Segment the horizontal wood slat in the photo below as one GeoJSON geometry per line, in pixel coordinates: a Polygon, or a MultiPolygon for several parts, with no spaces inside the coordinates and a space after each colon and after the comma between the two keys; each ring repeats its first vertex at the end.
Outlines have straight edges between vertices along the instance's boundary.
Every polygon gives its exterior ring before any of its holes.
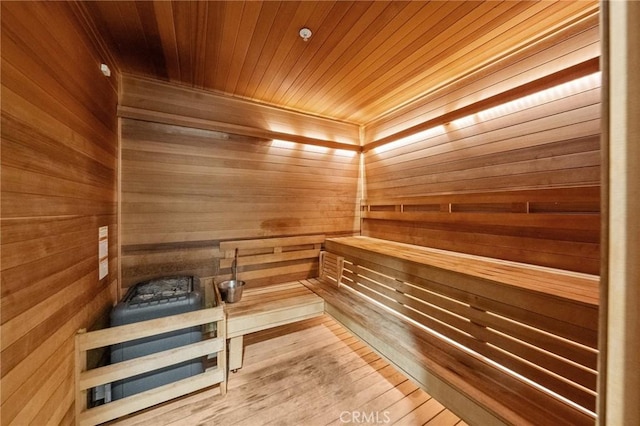
{"type": "Polygon", "coordinates": [[[219,369],[213,369],[200,374],[129,397],[96,407],[80,415],[78,425],[96,425],[140,410],[193,392],[213,385],[224,381],[224,372],[219,369]]]}
{"type": "Polygon", "coordinates": [[[180,362],[186,361],[218,352],[222,350],[223,344],[220,339],[210,339],[181,347],[114,364],[99,368],[86,371],[81,375],[79,383],[80,389],[84,390],[107,383],[111,383],[116,381],[176,364],[180,362]]]}
{"type": "Polygon", "coordinates": [[[534,214],[508,213],[440,213],[390,212],[363,212],[363,219],[370,219],[404,221],[408,221],[426,223],[433,222],[445,225],[467,224],[473,226],[494,226],[507,224],[514,227],[546,228],[555,227],[562,229],[589,230],[594,232],[598,231],[600,223],[599,215],[572,214],[568,213],[558,214],[546,214],[542,213],[534,214]]]}
{"type": "Polygon", "coordinates": [[[176,318],[171,316],[160,318],[109,328],[98,330],[88,333],[80,333],[77,337],[79,350],[84,351],[146,337],[190,327],[220,321],[225,317],[222,308],[216,307],[214,308],[208,308],[182,314],[176,318]]]}
{"type": "MultiPolygon", "coordinates": [[[[248,256],[244,256],[238,259],[238,267],[242,266],[259,264],[276,263],[286,261],[305,259],[313,258],[319,256],[320,249],[303,250],[283,253],[259,255],[248,256]]],[[[233,260],[228,258],[220,259],[220,268],[230,268],[233,260]]]]}
{"type": "Polygon", "coordinates": [[[326,250],[345,259],[341,283],[479,354],[590,411],[595,412],[597,373],[598,282],[596,277],[471,256],[363,237],[327,239],[326,250]]]}
{"type": "Polygon", "coordinates": [[[228,337],[231,338],[259,331],[277,326],[310,318],[320,315],[324,312],[323,300],[314,295],[309,297],[301,299],[291,299],[291,305],[283,307],[279,309],[273,309],[262,313],[258,312],[246,313],[244,317],[239,313],[239,317],[230,321],[228,327],[228,337]],[[294,303],[300,305],[295,307],[294,303]]]}
{"type": "Polygon", "coordinates": [[[582,187],[568,187],[527,190],[496,191],[441,194],[427,196],[407,197],[400,197],[384,199],[366,199],[362,201],[363,208],[369,206],[392,205],[410,206],[414,205],[447,204],[461,205],[468,204],[480,204],[487,205],[503,203],[551,203],[559,208],[563,204],[576,202],[595,203],[599,205],[600,197],[600,186],[584,186],[582,187]]]}
{"type": "Polygon", "coordinates": [[[317,235],[313,236],[298,236],[282,238],[275,238],[229,241],[224,241],[220,243],[220,250],[231,254],[227,254],[227,257],[233,254],[233,250],[237,248],[240,250],[246,249],[269,248],[280,248],[290,246],[313,244],[319,244],[323,243],[325,239],[325,235],[317,235]]]}
{"type": "Polygon", "coordinates": [[[269,277],[287,277],[293,274],[302,274],[305,278],[317,276],[318,272],[318,257],[326,235],[302,235],[300,236],[282,237],[246,240],[226,241],[220,242],[221,257],[218,261],[219,271],[216,277],[216,282],[231,278],[231,267],[238,249],[237,265],[238,279],[245,280],[250,287],[254,283],[269,277]]]}

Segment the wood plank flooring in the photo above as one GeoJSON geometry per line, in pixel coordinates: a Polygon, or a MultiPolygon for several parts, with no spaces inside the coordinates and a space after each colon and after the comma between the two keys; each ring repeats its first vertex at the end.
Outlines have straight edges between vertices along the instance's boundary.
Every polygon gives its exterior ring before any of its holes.
{"type": "Polygon", "coordinates": [[[325,316],[245,336],[244,366],[236,373],[231,373],[227,396],[220,396],[217,388],[189,396],[154,408],[114,423],[120,425],[224,425],[303,425],[307,426],[357,424],[466,426],[461,420],[405,377],[329,316],[325,316]]]}

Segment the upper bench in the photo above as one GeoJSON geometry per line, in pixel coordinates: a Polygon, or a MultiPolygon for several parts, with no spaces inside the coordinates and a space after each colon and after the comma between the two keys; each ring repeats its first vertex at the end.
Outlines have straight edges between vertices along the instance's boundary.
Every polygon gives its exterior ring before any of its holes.
{"type": "Polygon", "coordinates": [[[598,304],[599,278],[595,276],[364,237],[329,238],[325,243],[326,253],[323,268],[321,284],[336,281],[405,318],[404,324],[378,315],[374,324],[369,320],[375,317],[370,313],[363,314],[352,302],[340,302],[346,295],[331,290],[330,286],[324,286],[323,297],[336,297],[334,307],[339,306],[342,321],[350,321],[375,340],[379,350],[433,394],[447,404],[447,392],[439,394],[432,389],[435,378],[454,387],[458,395],[463,395],[509,423],[546,418],[569,424],[592,424],[594,418],[597,376],[598,304]]]}

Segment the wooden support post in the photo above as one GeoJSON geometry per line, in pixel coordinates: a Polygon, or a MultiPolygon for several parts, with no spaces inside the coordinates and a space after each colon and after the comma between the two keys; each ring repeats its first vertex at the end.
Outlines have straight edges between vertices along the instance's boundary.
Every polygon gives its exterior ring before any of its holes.
{"type": "Polygon", "coordinates": [[[227,382],[228,378],[227,363],[226,333],[226,317],[216,323],[217,338],[223,342],[223,346],[222,350],[217,353],[217,368],[221,371],[223,375],[223,379],[220,383],[220,392],[222,396],[226,395],[227,391],[227,382]]]}
{"type": "MultiPolygon", "coordinates": [[[[470,321],[474,326],[479,327],[479,331],[480,333],[484,333],[486,329],[486,326],[472,319],[470,321]]],[[[476,312],[479,314],[486,314],[487,311],[483,309],[470,305],[471,310],[476,312]]],[[[483,338],[480,336],[474,333],[472,333],[475,338],[479,341],[485,343],[487,343],[485,338],[483,338]]]]}
{"type": "Polygon", "coordinates": [[[242,367],[243,347],[243,336],[241,335],[236,337],[229,339],[229,371],[235,371],[242,367]]]}
{"type": "Polygon", "coordinates": [[[344,261],[344,257],[338,256],[337,257],[337,283],[338,287],[343,284],[341,282],[343,275],[344,261]]]}
{"type": "Polygon", "coordinates": [[[325,277],[325,270],[324,265],[326,253],[325,251],[321,251],[319,255],[319,278],[322,279],[325,277]]]}
{"type": "Polygon", "coordinates": [[[86,355],[86,351],[82,350],[79,341],[79,336],[86,333],[86,329],[79,329],[75,337],[75,344],[74,348],[75,354],[75,372],[74,376],[75,388],[75,424],[78,425],[82,414],[87,410],[87,390],[81,388],[80,383],[81,374],[86,371],[87,367],[86,355]]]}

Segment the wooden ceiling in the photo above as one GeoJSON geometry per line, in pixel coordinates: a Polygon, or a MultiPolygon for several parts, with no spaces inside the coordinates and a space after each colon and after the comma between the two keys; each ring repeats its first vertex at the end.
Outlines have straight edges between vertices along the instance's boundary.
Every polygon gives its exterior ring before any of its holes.
{"type": "Polygon", "coordinates": [[[439,85],[452,81],[597,10],[598,1],[544,1],[280,1],[109,1],[81,2],[81,7],[102,38],[120,71],[136,75],[147,76],[284,108],[356,124],[364,125],[420,97],[439,85]],[[299,29],[306,26],[314,32],[312,38],[305,42],[298,35],[299,29]]]}

